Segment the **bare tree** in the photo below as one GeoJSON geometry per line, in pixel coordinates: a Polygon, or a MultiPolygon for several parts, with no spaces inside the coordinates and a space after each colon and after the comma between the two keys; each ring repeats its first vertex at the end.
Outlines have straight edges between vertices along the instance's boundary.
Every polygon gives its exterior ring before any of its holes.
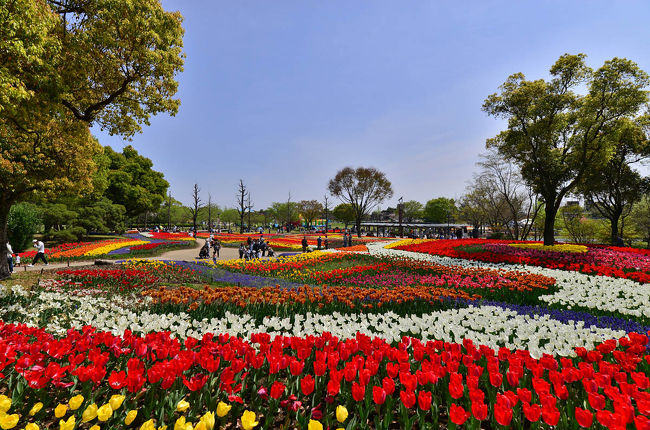
{"type": "Polygon", "coordinates": [[[325,233],[326,235],[329,229],[329,209],[330,211],[328,196],[324,194],[323,207],[323,211],[325,219],[325,233]]]}
{"type": "Polygon", "coordinates": [[[384,173],[372,168],[366,168],[360,167],[356,169],[350,167],[346,167],[338,172],[333,179],[329,181],[328,188],[331,194],[337,197],[344,202],[351,205],[356,215],[356,228],[358,237],[361,237],[361,222],[363,218],[369,214],[371,210],[387,198],[390,198],[393,194],[392,186],[390,182],[386,177],[384,173]]]}
{"type": "Polygon", "coordinates": [[[501,223],[509,236],[515,240],[525,240],[533,227],[533,223],[538,213],[540,207],[536,194],[531,187],[527,185],[521,176],[518,169],[512,161],[506,159],[494,149],[480,156],[481,160],[478,164],[482,169],[477,178],[477,182],[484,186],[487,199],[493,210],[493,215],[501,213],[501,223]]]}
{"type": "Polygon", "coordinates": [[[246,187],[240,178],[240,183],[238,188],[237,199],[238,204],[237,209],[239,215],[240,223],[240,234],[244,232],[244,218],[248,205],[247,198],[249,193],[246,187]]]}
{"type": "Polygon", "coordinates": [[[211,232],[212,232],[212,224],[211,211],[212,207],[211,200],[211,194],[209,194],[208,205],[208,231],[211,232]]]}
{"type": "Polygon", "coordinates": [[[292,216],[292,209],[291,194],[290,191],[288,195],[287,206],[287,232],[290,232],[291,228],[292,216]]]}
{"type": "Polygon", "coordinates": [[[193,230],[196,235],[197,229],[197,219],[200,209],[202,208],[201,203],[202,202],[199,194],[200,190],[198,184],[194,184],[192,196],[193,200],[193,205],[189,208],[193,221],[193,230]]]}
{"type": "Polygon", "coordinates": [[[248,221],[248,228],[251,229],[251,211],[253,207],[252,203],[251,205],[250,192],[248,192],[247,197],[247,205],[248,221]]]}

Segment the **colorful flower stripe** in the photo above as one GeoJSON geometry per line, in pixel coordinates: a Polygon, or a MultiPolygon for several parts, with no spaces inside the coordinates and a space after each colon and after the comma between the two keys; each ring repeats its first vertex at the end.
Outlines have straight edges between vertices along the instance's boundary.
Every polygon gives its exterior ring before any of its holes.
{"type": "Polygon", "coordinates": [[[570,253],[516,248],[510,245],[523,242],[470,239],[461,240],[432,240],[413,245],[399,246],[397,249],[434,255],[495,263],[524,264],[571,271],[578,271],[582,273],[630,279],[643,283],[650,283],[650,257],[644,252],[629,248],[593,246],[587,245],[588,250],[583,253],[574,252],[570,253]]]}
{"type": "Polygon", "coordinates": [[[179,233],[157,232],[145,232],[141,234],[146,237],[149,237],[153,239],[161,240],[178,241],[191,241],[196,240],[190,236],[186,233],[179,233]]]}
{"type": "Polygon", "coordinates": [[[418,301],[428,303],[445,299],[462,299],[473,300],[477,298],[462,291],[426,286],[398,287],[388,290],[382,290],[374,288],[354,287],[315,287],[305,286],[290,290],[279,287],[211,287],[205,286],[203,290],[183,286],[176,288],[170,288],[150,289],[142,291],[142,295],[153,298],[155,303],[169,303],[190,305],[188,309],[193,310],[203,304],[207,305],[231,303],[244,309],[255,304],[267,304],[277,306],[315,305],[321,308],[324,304],[339,303],[351,309],[357,308],[366,309],[378,307],[391,303],[406,303],[418,301]]]}
{"type": "Polygon", "coordinates": [[[553,252],[568,252],[583,253],[588,251],[588,247],[584,245],[572,244],[565,244],[545,245],[542,243],[513,243],[508,245],[516,248],[538,250],[536,251],[553,252]]]}
{"type": "Polygon", "coordinates": [[[395,345],[360,334],[344,341],[327,334],[316,337],[274,337],[264,334],[252,335],[250,341],[224,335],[205,335],[202,339],[188,338],[180,341],[163,332],[140,337],[127,333],[121,337],[87,327],[82,331],[72,330],[59,339],[39,328],[0,323],[0,358],[4,373],[3,385],[9,395],[0,399],[6,428],[51,421],[52,410],[63,422],[61,428],[72,428],[77,419],[93,424],[99,421],[109,428],[122,427],[123,422],[146,429],[199,420],[209,412],[221,417],[220,426],[241,425],[250,430],[261,421],[264,428],[297,427],[315,426],[315,421],[375,423],[380,429],[395,419],[400,428],[410,428],[415,420],[437,426],[441,417],[454,425],[521,427],[540,424],[562,428],[590,427],[596,423],[606,428],[617,429],[632,425],[644,430],[650,426],[650,357],[646,352],[647,336],[636,334],[603,343],[593,350],[577,348],[574,360],[545,355],[536,360],[525,350],[494,349],[465,340],[461,344],[405,338],[395,345]]]}

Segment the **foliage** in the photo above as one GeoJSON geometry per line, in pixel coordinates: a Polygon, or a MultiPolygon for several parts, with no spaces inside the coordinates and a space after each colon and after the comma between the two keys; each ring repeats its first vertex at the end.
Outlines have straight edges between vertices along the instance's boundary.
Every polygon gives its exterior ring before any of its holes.
{"type": "Polygon", "coordinates": [[[355,220],[355,214],[354,209],[351,204],[343,203],[336,206],[332,211],[332,216],[337,220],[344,223],[347,229],[347,225],[355,220]]]}
{"type": "Polygon", "coordinates": [[[572,204],[561,207],[560,210],[560,214],[561,226],[573,243],[592,243],[596,237],[597,227],[596,222],[587,218],[586,213],[582,207],[576,204],[572,204]]]}
{"type": "MultiPolygon", "coordinates": [[[[402,207],[402,214],[404,221],[408,222],[412,222],[418,219],[422,218],[424,206],[420,202],[413,200],[403,202],[402,207]]],[[[397,210],[399,213],[399,206],[397,210]]]]}
{"type": "Polygon", "coordinates": [[[650,141],[644,132],[641,123],[647,123],[649,118],[643,118],[636,122],[625,120],[620,121],[611,136],[614,148],[612,158],[605,164],[588,171],[580,184],[579,189],[599,214],[608,220],[610,224],[610,231],[609,238],[612,244],[616,244],[619,237],[624,237],[623,228],[623,223],[630,213],[634,204],[641,199],[644,189],[644,180],[639,172],[633,168],[634,165],[650,157],[650,141]]]}
{"type": "MultiPolygon", "coordinates": [[[[183,31],[180,14],[166,12],[158,0],[129,0],[125,1],[97,0],[62,2],[52,0],[20,1],[1,1],[0,12],[0,162],[0,243],[6,238],[6,219],[11,205],[34,194],[56,195],[68,189],[80,193],[91,188],[96,155],[102,150],[90,134],[89,126],[94,124],[110,133],[130,137],[148,123],[150,116],[162,112],[176,113],[180,102],[172,98],[178,85],[173,76],[182,69],[183,60],[181,51],[183,31]]],[[[0,264],[0,278],[8,275],[5,261],[0,264]]]]}
{"type": "Polygon", "coordinates": [[[32,238],[41,222],[38,211],[31,203],[21,203],[12,207],[9,213],[8,226],[8,239],[12,246],[15,252],[19,252],[28,248],[31,244],[32,238]]]}
{"type": "Polygon", "coordinates": [[[108,173],[108,186],[105,193],[106,197],[116,204],[121,205],[126,209],[126,216],[134,217],[146,211],[157,211],[165,198],[169,184],[164,178],[162,173],[153,170],[153,164],[151,160],[139,154],[132,146],[128,145],[119,154],[107,146],[104,150],[110,161],[108,173]]]}
{"type": "Polygon", "coordinates": [[[356,169],[350,167],[346,167],[335,174],[337,175],[328,182],[328,190],[332,195],[337,197],[344,202],[351,205],[355,213],[355,220],[357,235],[361,237],[361,220],[370,213],[372,209],[386,199],[392,197],[393,193],[391,182],[386,177],[384,173],[372,168],[368,168],[360,167],[356,169]]]}
{"type": "Polygon", "coordinates": [[[447,223],[448,221],[453,222],[456,218],[457,210],[454,199],[451,199],[443,197],[439,197],[428,201],[425,206],[423,213],[425,220],[432,223],[447,223]]]}
{"type": "Polygon", "coordinates": [[[564,54],[550,69],[552,80],[527,81],[522,73],[512,74],[500,88],[500,93],[490,95],[485,101],[483,108],[489,115],[508,120],[508,128],[487,142],[488,147],[493,147],[520,167],[522,176],[545,201],[544,243],[551,246],[554,241],[554,222],[563,198],[574,189],[588,171],[607,162],[612,151],[612,134],[617,123],[623,118],[635,116],[648,99],[647,93],[643,90],[648,84],[648,76],[632,61],[616,58],[607,61],[596,71],[586,66],[584,54],[574,55],[564,54]],[[580,95],[573,91],[586,87],[586,94],[580,95]]]}
{"type": "Polygon", "coordinates": [[[303,200],[298,203],[299,207],[299,211],[308,227],[311,226],[316,219],[322,215],[323,211],[323,205],[316,200],[303,200]]]}

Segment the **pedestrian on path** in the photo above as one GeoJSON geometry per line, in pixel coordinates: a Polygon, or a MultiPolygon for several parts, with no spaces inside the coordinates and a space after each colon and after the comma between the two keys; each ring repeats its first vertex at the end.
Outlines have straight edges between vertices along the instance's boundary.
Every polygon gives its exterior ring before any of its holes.
{"type": "Polygon", "coordinates": [[[302,251],[303,253],[307,252],[308,242],[305,235],[304,237],[303,235],[302,244],[302,251]]]}
{"type": "Polygon", "coordinates": [[[37,252],[32,262],[33,263],[28,266],[32,267],[36,264],[39,259],[43,261],[45,265],[49,265],[49,264],[45,256],[45,247],[43,242],[35,239],[33,241],[33,245],[36,249],[37,247],[37,252]]]}

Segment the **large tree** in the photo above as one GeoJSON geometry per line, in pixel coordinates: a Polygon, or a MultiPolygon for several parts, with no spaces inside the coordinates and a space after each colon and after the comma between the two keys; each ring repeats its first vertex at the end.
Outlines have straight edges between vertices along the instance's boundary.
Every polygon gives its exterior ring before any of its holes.
{"type": "MultiPolygon", "coordinates": [[[[181,14],[165,12],[159,0],[128,0],[116,2],[111,0],[0,0],[0,242],[4,243],[7,236],[6,224],[8,211],[12,205],[35,194],[53,196],[64,190],[84,191],[92,186],[90,179],[95,168],[92,157],[102,149],[90,135],[89,128],[93,124],[113,134],[129,137],[141,130],[141,124],[148,124],[150,116],[162,112],[176,113],[180,102],[172,98],[178,88],[174,75],[183,68],[181,14]]],[[[9,276],[6,259],[0,259],[0,279],[9,276]]]]}
{"type": "Polygon", "coordinates": [[[638,171],[634,169],[634,165],[650,157],[650,141],[644,131],[642,125],[647,122],[647,118],[642,118],[637,121],[621,120],[616,130],[610,137],[613,141],[613,154],[608,162],[588,171],[579,185],[579,189],[591,205],[596,209],[599,214],[610,222],[611,244],[617,244],[619,236],[623,238],[623,222],[630,213],[634,204],[643,197],[644,179],[638,171]]]}
{"type": "Polygon", "coordinates": [[[391,182],[386,177],[384,173],[372,168],[367,168],[361,167],[354,169],[350,167],[346,167],[338,172],[329,182],[328,187],[329,192],[344,202],[351,205],[355,213],[355,220],[357,235],[361,237],[361,221],[366,216],[378,205],[387,198],[392,197],[393,193],[391,182]]]}
{"type": "Polygon", "coordinates": [[[494,147],[507,158],[512,160],[520,167],[522,176],[542,198],[545,204],[544,244],[549,245],[554,243],[554,226],[557,213],[564,197],[576,187],[587,171],[608,161],[612,146],[610,135],[621,118],[635,116],[649,98],[644,90],[648,83],[648,76],[632,61],[617,58],[607,61],[598,69],[594,71],[585,64],[585,54],[573,55],[565,54],[550,68],[551,78],[548,82],[542,79],[528,82],[522,73],[511,75],[500,88],[500,93],[491,95],[484,101],[483,110],[492,116],[507,119],[509,128],[486,142],[488,147],[494,147]],[[585,95],[574,92],[581,88],[587,89],[585,95]]]}
{"type": "Polygon", "coordinates": [[[423,216],[427,222],[443,224],[449,221],[454,221],[456,216],[457,210],[454,199],[451,199],[443,197],[432,199],[427,202],[423,211],[423,216]]]}
{"type": "Polygon", "coordinates": [[[348,225],[354,221],[356,217],[354,209],[351,204],[343,203],[338,205],[333,209],[332,214],[335,219],[340,222],[344,223],[346,230],[348,225]]]}
{"type": "MultiPolygon", "coordinates": [[[[420,202],[413,200],[402,203],[402,216],[406,222],[412,222],[422,217],[423,213],[424,206],[420,202]]],[[[399,212],[399,205],[396,211],[399,212]]]]}
{"type": "Polygon", "coordinates": [[[109,159],[108,174],[108,186],[104,195],[114,203],[126,207],[126,216],[135,217],[143,213],[157,211],[165,198],[169,184],[164,178],[163,173],[153,170],[153,164],[150,159],[140,155],[131,145],[124,147],[121,153],[115,152],[108,146],[104,148],[105,155],[109,159]]]}
{"type": "Polygon", "coordinates": [[[323,205],[316,200],[303,200],[299,202],[299,211],[309,228],[315,220],[323,213],[323,205]]]}

